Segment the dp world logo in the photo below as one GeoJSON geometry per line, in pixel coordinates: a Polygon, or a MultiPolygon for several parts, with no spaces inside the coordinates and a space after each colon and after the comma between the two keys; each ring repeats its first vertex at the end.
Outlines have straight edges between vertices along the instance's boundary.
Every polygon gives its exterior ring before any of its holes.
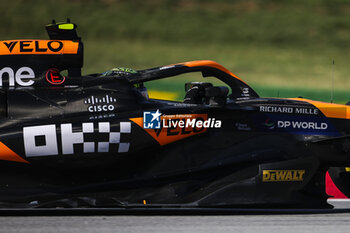
{"type": "Polygon", "coordinates": [[[161,114],[158,109],[156,112],[144,112],[143,115],[143,128],[148,129],[160,129],[161,127],[161,120],[160,118],[161,114]]]}

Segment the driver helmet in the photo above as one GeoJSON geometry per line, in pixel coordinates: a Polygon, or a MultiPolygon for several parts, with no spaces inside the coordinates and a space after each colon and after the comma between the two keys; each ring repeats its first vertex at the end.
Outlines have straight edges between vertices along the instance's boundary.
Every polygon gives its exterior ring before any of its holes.
{"type": "Polygon", "coordinates": [[[136,74],[137,72],[137,71],[130,68],[118,67],[116,68],[114,68],[110,70],[106,71],[101,74],[102,77],[109,76],[116,77],[125,76],[133,74],[136,74]]]}

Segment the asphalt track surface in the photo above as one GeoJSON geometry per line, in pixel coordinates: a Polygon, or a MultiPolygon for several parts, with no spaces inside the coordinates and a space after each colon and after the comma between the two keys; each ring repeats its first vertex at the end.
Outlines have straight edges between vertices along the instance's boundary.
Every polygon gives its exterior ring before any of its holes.
{"type": "Polygon", "coordinates": [[[280,233],[289,232],[293,233],[300,232],[316,232],[321,233],[346,232],[350,232],[350,202],[340,201],[332,202],[337,209],[344,210],[344,213],[292,214],[243,214],[235,213],[231,215],[185,215],[187,216],[178,215],[123,215],[69,216],[4,216],[0,217],[0,233],[24,232],[26,233],[75,232],[82,232],[86,233],[95,232],[101,233],[108,232],[128,232],[133,233],[137,232],[158,233],[179,233],[183,232],[218,233],[236,232],[243,233],[271,233],[276,232],[280,233]]]}

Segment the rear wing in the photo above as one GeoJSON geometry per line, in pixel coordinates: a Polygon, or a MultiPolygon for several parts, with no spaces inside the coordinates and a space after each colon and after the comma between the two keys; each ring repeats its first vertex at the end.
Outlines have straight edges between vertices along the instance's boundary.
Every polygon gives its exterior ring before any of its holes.
{"type": "Polygon", "coordinates": [[[50,69],[56,69],[59,71],[68,70],[68,76],[73,77],[77,77],[81,76],[81,69],[83,65],[83,44],[81,40],[77,35],[76,30],[77,26],[69,21],[62,23],[54,22],[46,27],[50,40],[25,39],[0,41],[0,87],[32,86],[34,83],[34,79],[43,76],[46,71],[50,69]]]}

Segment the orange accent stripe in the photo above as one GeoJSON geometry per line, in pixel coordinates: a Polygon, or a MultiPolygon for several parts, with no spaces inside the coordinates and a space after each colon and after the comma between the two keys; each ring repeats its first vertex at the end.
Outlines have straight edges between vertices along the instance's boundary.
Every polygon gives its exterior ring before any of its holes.
{"type": "Polygon", "coordinates": [[[193,61],[182,63],[177,64],[180,65],[184,65],[190,67],[194,67],[205,66],[215,68],[220,70],[234,77],[244,83],[245,83],[244,81],[234,74],[224,67],[218,63],[210,60],[199,60],[197,61],[193,61]]]}
{"type": "Polygon", "coordinates": [[[24,159],[1,142],[0,143],[0,160],[4,160],[18,162],[25,163],[29,163],[28,161],[24,159]]]}
{"type": "Polygon", "coordinates": [[[311,100],[302,98],[286,98],[288,99],[297,101],[301,101],[309,103],[313,105],[319,109],[326,117],[331,118],[350,119],[350,106],[346,105],[339,104],[329,103],[318,101],[311,100]]]}
{"type": "MultiPolygon", "coordinates": [[[[194,131],[193,128],[189,127],[185,128],[175,127],[177,128],[172,128],[171,130],[174,134],[170,135],[167,133],[168,129],[167,128],[157,129],[157,130],[152,129],[143,129],[151,136],[162,146],[182,139],[203,133],[207,131],[206,127],[198,131],[194,131]],[[156,131],[160,129],[160,133],[156,131]]],[[[189,118],[190,119],[203,118],[201,119],[207,120],[208,118],[207,114],[184,114],[185,117],[180,117],[176,115],[171,115],[161,116],[161,120],[166,119],[164,120],[170,119],[172,120],[189,118]]],[[[138,117],[140,118],[130,118],[131,122],[132,121],[142,128],[143,128],[143,117],[138,117]]]]}
{"type": "Polygon", "coordinates": [[[0,41],[0,55],[14,55],[37,54],[52,54],[56,55],[61,54],[77,54],[79,45],[79,42],[75,42],[67,40],[8,40],[6,41],[0,41]]]}

